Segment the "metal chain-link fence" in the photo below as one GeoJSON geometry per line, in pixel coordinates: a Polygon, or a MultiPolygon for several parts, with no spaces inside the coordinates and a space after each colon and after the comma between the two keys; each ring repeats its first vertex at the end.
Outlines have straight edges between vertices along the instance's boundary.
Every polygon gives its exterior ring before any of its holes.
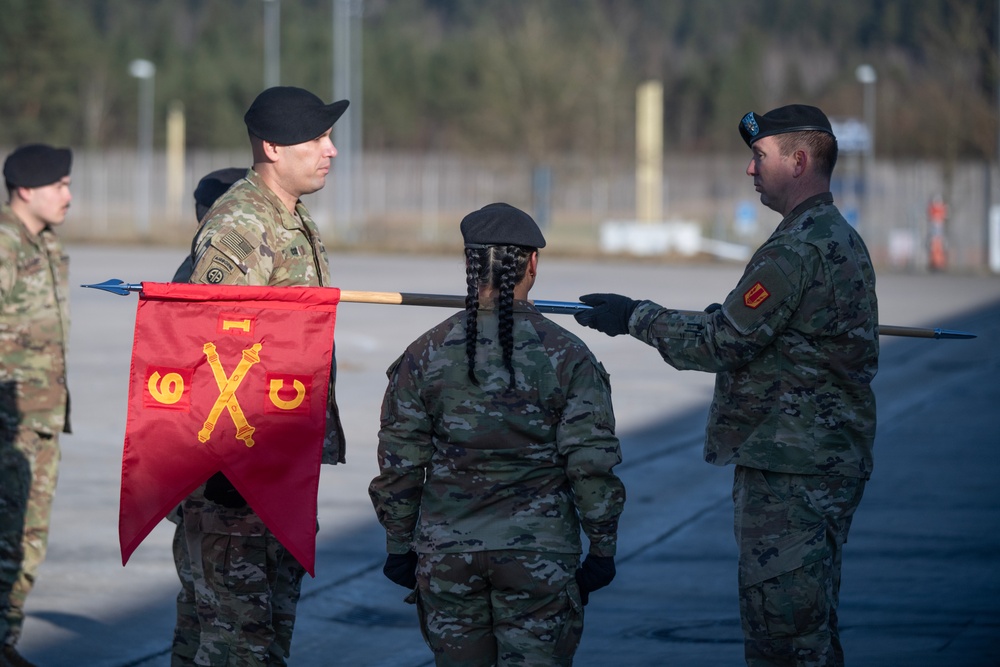
{"type": "MultiPolygon", "coordinates": [[[[459,244],[458,223],[465,214],[490,202],[505,201],[535,214],[550,241],[546,252],[578,254],[601,253],[601,228],[607,222],[635,220],[635,166],[626,160],[565,157],[538,164],[514,157],[369,153],[357,160],[350,211],[337,207],[338,175],[336,159],[325,188],[305,198],[329,246],[405,250],[452,248],[459,244]]],[[[859,228],[880,268],[919,271],[943,268],[929,266],[928,246],[935,229],[929,221],[929,203],[939,196],[947,210],[943,231],[948,270],[965,272],[987,270],[988,214],[998,178],[988,163],[962,163],[946,168],[940,163],[876,161],[870,178],[865,178],[859,156],[843,155],[835,173],[834,193],[841,210],[859,228]]],[[[134,151],[78,151],[74,153],[72,209],[62,232],[68,240],[188,244],[195,229],[193,191],[200,176],[218,168],[250,165],[250,151],[187,151],[182,169],[168,175],[168,157],[160,151],[151,159],[149,200],[138,201],[139,179],[147,177],[134,151]],[[139,229],[138,220],[148,220],[148,229],[139,229]]],[[[754,247],[766,238],[779,220],[779,215],[761,206],[745,171],[748,155],[710,156],[668,156],[664,159],[663,206],[665,220],[695,223],[705,238],[754,247]]]]}

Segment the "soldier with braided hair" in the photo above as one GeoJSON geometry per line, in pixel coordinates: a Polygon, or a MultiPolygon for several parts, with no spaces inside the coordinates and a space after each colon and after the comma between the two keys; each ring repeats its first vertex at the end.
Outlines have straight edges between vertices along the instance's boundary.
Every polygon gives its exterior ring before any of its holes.
{"type": "Polygon", "coordinates": [[[491,204],[466,216],[460,225],[465,243],[467,293],[466,308],[419,337],[388,370],[389,381],[383,404],[378,452],[380,472],[368,488],[376,513],[387,533],[386,577],[413,591],[422,632],[439,665],[570,665],[583,633],[583,610],[590,593],[613,580],[618,523],[626,493],[613,469],[621,460],[606,371],[580,339],[541,315],[527,299],[538,270],[538,251],[546,242],[531,216],[507,204],[491,204]],[[581,528],[590,545],[581,566],[581,528]]]}
{"type": "Polygon", "coordinates": [[[495,285],[499,328],[498,332],[504,366],[513,379],[514,370],[512,365],[513,347],[513,305],[515,284],[526,274],[531,256],[527,248],[516,246],[497,246],[475,247],[466,246],[467,283],[466,310],[468,315],[466,325],[466,349],[469,368],[468,373],[471,383],[479,385],[475,373],[475,358],[478,336],[478,317],[481,285],[495,285]]]}

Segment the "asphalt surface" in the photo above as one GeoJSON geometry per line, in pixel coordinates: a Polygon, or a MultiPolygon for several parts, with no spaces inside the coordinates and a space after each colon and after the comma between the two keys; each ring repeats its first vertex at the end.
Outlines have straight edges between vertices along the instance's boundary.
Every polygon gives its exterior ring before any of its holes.
{"type": "MultiPolygon", "coordinates": [[[[841,606],[842,637],[849,665],[1000,666],[1000,415],[1000,277],[879,274],[882,323],[964,329],[979,334],[976,340],[952,341],[885,337],[876,385],[879,415],[875,470],[846,546],[841,606]]],[[[552,316],[585,339],[611,374],[628,500],[621,524],[617,578],[611,586],[592,595],[576,666],[742,665],[730,491],[732,468],[710,466],[701,459],[702,438],[713,376],[672,370],[651,349],[628,337],[611,338],[580,327],[568,316],[552,316]]],[[[136,298],[72,288],[73,335],[69,360],[75,434],[63,437],[63,462],[54,511],[49,555],[27,607],[28,615],[20,648],[25,656],[43,667],[167,667],[177,584],[170,549],[173,524],[158,525],[123,568],[116,533],[128,371],[136,298]]],[[[317,577],[305,580],[290,666],[413,667],[433,664],[417,629],[415,610],[401,601],[405,592],[381,576],[385,540],[365,491],[376,471],[375,446],[385,369],[409,341],[448,315],[443,309],[342,303],[337,322],[338,394],[349,445],[347,466],[324,467],[320,487],[317,577]]],[[[570,260],[543,256],[533,298],[573,301],[587,291],[613,291],[693,310],[722,299],[739,277],[742,266],[570,260]]],[[[334,284],[345,289],[446,293],[463,293],[464,274],[458,257],[334,255],[334,284]]],[[[73,286],[117,277],[130,282],[168,280],[179,260],[180,250],[71,246],[73,286]]]]}

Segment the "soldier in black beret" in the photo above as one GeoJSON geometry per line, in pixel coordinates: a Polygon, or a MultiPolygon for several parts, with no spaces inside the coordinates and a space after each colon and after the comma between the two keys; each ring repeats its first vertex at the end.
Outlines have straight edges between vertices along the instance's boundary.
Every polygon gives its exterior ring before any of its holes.
{"type": "Polygon", "coordinates": [[[59,435],[70,432],[68,391],[66,379],[66,348],[69,336],[68,259],[54,228],[63,224],[72,198],[70,190],[71,151],[42,144],[32,144],[19,147],[4,160],[3,173],[10,198],[0,208],[0,564],[0,665],[31,665],[15,648],[24,622],[24,602],[37,578],[39,567],[45,557],[60,457],[59,435]]]}
{"type": "Polygon", "coordinates": [[[195,200],[197,221],[201,223],[211,207],[231,186],[246,175],[247,170],[242,168],[225,168],[209,173],[200,180],[193,194],[195,200]]]}
{"type": "Polygon", "coordinates": [[[510,368],[512,350],[506,342],[512,340],[510,330],[513,325],[513,307],[515,299],[527,299],[527,294],[533,285],[537,270],[538,249],[545,247],[545,239],[535,221],[525,212],[505,203],[493,203],[465,216],[460,224],[466,253],[467,287],[466,305],[469,377],[475,383],[475,355],[477,335],[477,322],[480,306],[497,310],[500,324],[500,340],[504,341],[503,350],[505,364],[510,368]]]}
{"type": "MultiPolygon", "coordinates": [[[[197,222],[201,224],[214,203],[234,184],[247,174],[247,170],[239,168],[225,168],[209,173],[200,180],[194,192],[196,218],[197,222]]],[[[188,282],[193,268],[193,255],[189,253],[173,276],[172,282],[188,282]]]]}
{"type": "Polygon", "coordinates": [[[69,187],[72,154],[69,148],[56,148],[42,144],[30,144],[19,147],[8,156],[4,164],[4,177],[9,195],[9,203],[19,221],[34,235],[46,226],[63,224],[71,199],[69,187]]]}
{"type": "MultiPolygon", "coordinates": [[[[331,139],[332,127],[348,107],[347,99],[327,104],[305,89],[285,86],[266,89],[253,100],[244,116],[254,163],[208,210],[192,244],[189,283],[264,286],[331,286],[328,254],[318,228],[300,197],[323,188],[337,150],[331,139]]],[[[182,508],[186,545],[191,561],[201,630],[194,661],[207,664],[228,651],[230,663],[283,665],[290,652],[296,606],[305,569],[282,544],[224,474],[219,471],[183,501],[182,508]],[[266,564],[260,568],[231,567],[231,553],[240,552],[245,561],[266,564]],[[240,590],[254,590],[254,595],[239,595],[240,590]],[[201,576],[216,571],[220,576],[201,576]]],[[[335,394],[335,361],[330,376],[325,434],[321,455],[322,463],[333,464],[345,461],[345,444],[335,394]]],[[[221,178],[218,183],[205,183],[195,192],[200,206],[225,184],[221,178]]]]}
{"type": "MultiPolygon", "coordinates": [[[[171,652],[172,664],[192,665],[200,643],[200,623],[196,609],[196,596],[191,562],[186,540],[181,506],[177,506],[166,518],[176,524],[172,545],[175,567],[182,587],[176,598],[176,619],[171,652]]],[[[197,220],[200,224],[216,201],[234,184],[247,174],[247,168],[225,168],[208,173],[200,180],[193,193],[197,220]]],[[[172,282],[189,282],[193,261],[190,253],[173,275],[172,282]]],[[[230,487],[233,494],[239,494],[234,488],[230,487]]]]}
{"type": "Polygon", "coordinates": [[[838,146],[829,120],[820,109],[807,105],[795,104],[781,107],[760,115],[750,112],[744,115],[739,124],[739,131],[747,146],[753,150],[755,156],[747,170],[753,178],[762,203],[783,215],[787,214],[799,203],[820,188],[827,190],[838,155],[838,146]],[[779,161],[794,169],[798,165],[791,165],[785,158],[794,156],[804,145],[810,149],[797,155],[808,155],[808,169],[800,164],[801,174],[787,181],[780,176],[779,161]],[[772,181],[777,181],[776,187],[772,187],[772,181]]]}
{"type": "Polygon", "coordinates": [[[872,381],[879,367],[878,310],[873,263],[864,242],[836,207],[829,187],[839,148],[828,118],[819,108],[795,103],[762,114],[746,113],[739,122],[739,133],[753,153],[746,169],[763,204],[783,216],[772,235],[752,256],[739,283],[722,302],[701,313],[686,313],[615,294],[588,294],[580,299],[594,308],[575,314],[578,322],[611,335],[628,334],[656,348],[668,365],[718,374],[703,451],[707,462],[735,466],[733,490],[740,607],[746,663],[753,667],[782,664],[843,666],[845,659],[838,632],[838,606],[842,556],[851,523],[872,470],[876,414],[872,381]]]}
{"type": "Polygon", "coordinates": [[[461,222],[466,262],[467,306],[415,340],[390,368],[379,436],[379,473],[368,491],[387,536],[386,578],[420,594],[415,596],[423,635],[439,665],[570,665],[583,631],[582,604],[614,578],[618,520],[626,495],[621,481],[612,470],[621,461],[606,372],[581,340],[544,316],[527,300],[538,270],[538,251],[546,241],[530,215],[512,206],[498,202],[468,214],[461,222]],[[583,563],[581,532],[589,540],[583,563]]]}

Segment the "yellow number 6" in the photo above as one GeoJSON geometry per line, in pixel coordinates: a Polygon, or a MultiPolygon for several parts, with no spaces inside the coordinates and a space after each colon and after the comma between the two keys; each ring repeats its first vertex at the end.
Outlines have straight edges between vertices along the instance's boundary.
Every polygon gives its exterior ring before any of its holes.
{"type": "Polygon", "coordinates": [[[150,377],[148,383],[148,390],[153,399],[162,404],[171,405],[178,402],[182,397],[184,390],[184,382],[182,377],[177,373],[169,373],[161,377],[159,372],[154,372],[150,377]]]}

